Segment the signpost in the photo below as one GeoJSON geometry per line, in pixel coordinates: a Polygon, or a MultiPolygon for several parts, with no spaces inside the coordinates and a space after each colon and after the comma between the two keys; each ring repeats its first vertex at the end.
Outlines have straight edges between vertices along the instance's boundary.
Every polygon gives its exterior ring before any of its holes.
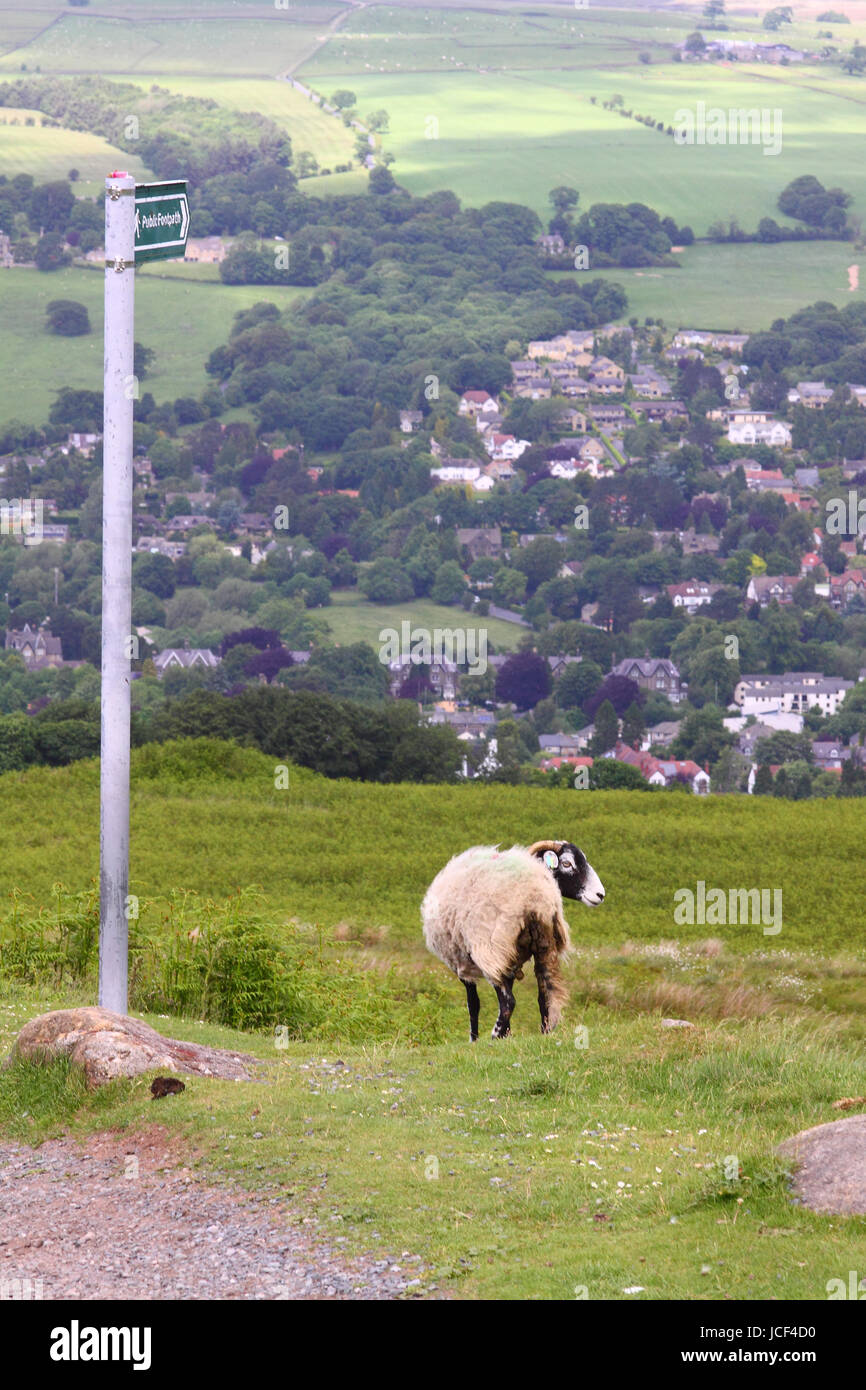
{"type": "Polygon", "coordinates": [[[137,185],[135,189],[135,264],[147,261],[182,256],[185,248],[189,224],[189,208],[185,181],[137,185]]]}
{"type": "Polygon", "coordinates": [[[129,830],[130,718],[131,660],[134,654],[131,612],[132,564],[132,489],[133,404],[137,394],[134,372],[134,266],[142,261],[183,256],[189,227],[189,210],[185,181],[137,186],[131,174],[117,172],[106,178],[105,235],[102,632],[101,663],[100,879],[99,1005],[125,1015],[128,1006],[129,830]]]}

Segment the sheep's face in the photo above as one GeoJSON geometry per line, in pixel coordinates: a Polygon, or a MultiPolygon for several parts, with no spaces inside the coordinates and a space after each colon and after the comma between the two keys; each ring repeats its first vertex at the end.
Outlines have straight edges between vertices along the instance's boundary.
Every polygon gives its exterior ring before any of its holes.
{"type": "Polygon", "coordinates": [[[597,906],[604,900],[605,890],[598,876],[580,849],[571,842],[557,842],[557,849],[549,847],[536,851],[537,855],[553,875],[563,897],[580,901],[589,906],[597,906]]]}

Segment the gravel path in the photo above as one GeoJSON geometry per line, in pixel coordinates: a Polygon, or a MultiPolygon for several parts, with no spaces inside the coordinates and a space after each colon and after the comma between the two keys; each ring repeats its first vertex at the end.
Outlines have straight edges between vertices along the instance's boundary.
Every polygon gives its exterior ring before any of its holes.
{"type": "Polygon", "coordinates": [[[347,1299],[380,1300],[420,1296],[421,1259],[405,1251],[397,1260],[351,1258],[317,1235],[314,1217],[292,1225],[290,1211],[280,1199],[255,1197],[210,1185],[188,1167],[189,1155],[158,1125],[132,1137],[102,1134],[82,1145],[67,1139],[47,1142],[37,1149],[14,1143],[0,1143],[0,1300],[21,1296],[16,1280],[29,1280],[36,1295],[48,1299],[265,1299],[347,1299]]]}

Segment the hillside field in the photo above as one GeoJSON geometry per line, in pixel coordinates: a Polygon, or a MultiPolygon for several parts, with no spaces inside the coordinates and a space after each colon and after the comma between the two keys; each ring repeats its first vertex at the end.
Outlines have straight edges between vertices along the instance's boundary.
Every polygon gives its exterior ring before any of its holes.
{"type": "MultiPolygon", "coordinates": [[[[160,1122],[199,1153],[196,1169],[287,1200],[353,1249],[414,1253],[425,1263],[420,1287],[464,1298],[613,1299],[825,1298],[826,1281],[859,1266],[863,1220],[819,1217],[793,1205],[776,1145],[798,1129],[838,1117],[833,1101],[864,1092],[866,972],[858,930],[861,819],[856,802],[793,803],[666,794],[562,792],[506,787],[374,786],[332,781],[292,769],[288,790],[275,790],[272,759],[202,742],[146,748],[134,754],[131,889],[142,897],[136,940],[151,938],[165,983],[158,1006],[134,1008],[167,1035],[250,1050],[264,1061],[267,1084],[256,1087],[254,1116],[245,1087],[188,1077],[185,1095],[161,1111],[160,1122]],[[482,990],[482,1040],[468,1044],[462,988],[422,947],[417,908],[426,885],[448,855],[470,844],[570,834],[586,850],[608,889],[603,908],[566,907],[578,951],[568,969],[573,1001],[556,1035],[540,1038],[531,977],[519,985],[514,1037],[499,1044],[486,1036],[494,1015],[491,990],[482,990]],[[195,1013],[170,1017],[164,989],[218,928],[243,921],[243,898],[259,884],[258,920],[301,955],[298,1001],[319,1009],[319,1024],[275,1044],[273,1031],[238,1032],[195,1013]],[[676,927],[671,894],[698,877],[716,885],[783,886],[784,926],[776,937],[755,928],[676,927]],[[791,846],[822,844],[822,871],[791,846]],[[692,1018],[693,1029],[662,1029],[662,1014],[692,1018]],[[206,929],[197,945],[188,936],[193,922],[206,929]]],[[[0,847],[9,906],[0,925],[0,1047],[37,1011],[92,1000],[93,980],[23,978],[14,945],[76,920],[71,892],[87,887],[97,868],[98,766],[90,763],[4,776],[0,847]]],[[[17,1064],[0,1079],[0,1131],[25,1141],[110,1127],[134,1136],[150,1119],[148,1077],[87,1095],[76,1075],[17,1064]]]]}
{"type": "MultiPolygon", "coordinates": [[[[63,386],[101,390],[103,370],[103,314],[104,274],[101,269],[72,266],[49,274],[20,266],[0,272],[0,424],[15,419],[35,426],[46,419],[56,391],[63,386]],[[87,305],[92,332],[75,340],[52,335],[45,330],[45,307],[51,299],[68,298],[87,305]]],[[[265,298],[282,306],[310,291],[299,287],[226,286],[201,277],[205,267],[169,262],[155,264],[148,272],[137,272],[135,338],[156,351],[156,358],[141,388],[152,391],[157,401],[198,394],[211,382],[204,369],[209,354],[228,338],[234,314],[265,298]]]]}

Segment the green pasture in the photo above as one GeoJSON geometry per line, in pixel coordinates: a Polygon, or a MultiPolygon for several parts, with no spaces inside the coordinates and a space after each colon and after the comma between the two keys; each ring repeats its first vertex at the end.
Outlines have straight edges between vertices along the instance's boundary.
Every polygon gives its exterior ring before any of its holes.
{"type": "Polygon", "coordinates": [[[287,69],[311,51],[327,22],[341,7],[315,8],[296,14],[263,3],[241,14],[225,5],[174,6],[170,15],[149,4],[108,7],[102,15],[94,5],[85,13],[64,7],[32,37],[24,30],[22,43],[0,56],[0,72],[20,71],[23,63],[30,72],[74,74],[96,72],[106,76],[137,70],[171,73],[271,76],[287,69]]]}
{"type": "MultiPolygon", "coordinates": [[[[291,768],[288,789],[276,789],[272,758],[200,742],[134,753],[130,888],[141,899],[132,939],[163,947],[160,1002],[141,1013],[167,1036],[241,1049],[260,1059],[264,1084],[247,1087],[187,1076],[185,1093],[161,1105],[159,1120],[192,1151],[196,1173],[286,1201],[295,1221],[310,1216],[344,1247],[412,1258],[417,1291],[469,1299],[824,1299],[829,1281],[859,1267],[864,1219],[815,1216],[790,1202],[789,1167],[774,1153],[779,1142],[803,1128],[838,1118],[835,1100],[863,1094],[866,967],[859,938],[861,819],[856,802],[793,803],[733,797],[696,800],[683,794],[597,793],[502,787],[375,786],[333,781],[291,768]],[[513,1038],[492,1043],[493,991],[482,989],[482,1038],[469,1046],[462,988],[422,947],[418,909],[423,890],[448,855],[474,842],[520,842],[564,833],[582,844],[604,879],[608,899],[597,911],[566,905],[577,950],[567,972],[573,999],[556,1034],[540,1037],[531,977],[518,986],[513,1038]],[[293,984],[298,1009],[316,1006],[322,1020],[313,1032],[237,1031],[165,1004],[171,981],[244,916],[241,904],[259,885],[258,920],[305,961],[293,984]],[[783,932],[765,937],[759,927],[676,926],[672,893],[700,878],[713,886],[782,886],[783,932]],[[691,1017],[691,1029],[663,1029],[662,1016],[691,1017]],[[821,845],[821,871],[796,847],[821,845]]],[[[98,864],[98,765],[4,775],[0,848],[6,904],[0,912],[0,1050],[4,1053],[27,1018],[51,1008],[93,1002],[94,979],[47,975],[35,942],[40,933],[76,933],[84,919],[73,893],[91,886],[98,864]],[[14,946],[34,939],[29,968],[14,946]]],[[[152,1122],[149,1076],[90,1092],[64,1062],[45,1068],[19,1062],[0,1074],[0,1132],[30,1144],[59,1133],[122,1132],[134,1153],[136,1133],[152,1122]]]]}
{"type": "MultiPolygon", "coordinates": [[[[332,167],[338,163],[354,162],[354,133],[345,127],[340,120],[323,112],[320,107],[298,92],[286,81],[270,79],[191,77],[175,77],[156,72],[146,76],[135,73],[126,74],[122,80],[135,81],[147,89],[154,82],[185,96],[213,99],[221,105],[247,112],[256,112],[273,120],[283,127],[291,137],[294,155],[307,149],[316,157],[321,167],[332,167]]],[[[305,181],[302,187],[319,193],[319,181],[305,181]]],[[[365,175],[359,173],[358,178],[364,183],[365,175]]]]}
{"type": "Polygon", "coordinates": [[[684,66],[649,67],[618,74],[584,69],[579,75],[543,70],[483,74],[421,73],[408,84],[397,74],[355,75],[352,82],[362,111],[384,106],[391,116],[385,144],[396,155],[395,177],[414,193],[450,187],[470,206],[503,196],[532,205],[544,219],[549,215],[548,190],[562,182],[580,190],[582,208],[596,202],[643,201],[703,236],[713,221],[735,216],[744,229],[753,232],[762,216],[778,216],[775,199],[791,179],[809,171],[830,179],[854,195],[854,212],[866,207],[866,169],[859,153],[866,130],[866,85],[851,84],[846,93],[823,89],[824,74],[812,69],[814,87],[806,85],[804,73],[789,81],[789,69],[754,68],[750,72],[684,66]],[[725,110],[759,108],[780,113],[781,151],[765,155],[760,145],[678,145],[671,136],[601,108],[602,101],[621,94],[626,107],[675,127],[679,111],[694,110],[697,100],[725,110]]]}
{"type": "Polygon", "coordinates": [[[42,113],[22,109],[0,108],[0,172],[10,179],[21,173],[32,175],[37,183],[68,178],[70,168],[78,168],[80,177],[74,188],[78,196],[93,196],[103,190],[105,176],[116,168],[128,169],[143,181],[154,177],[141,162],[99,136],[58,127],[42,126],[42,113]],[[32,116],[37,124],[30,126],[23,124],[28,116],[32,116]]]}
{"type": "MultiPolygon", "coordinates": [[[[18,266],[0,272],[0,423],[15,419],[34,426],[45,421],[56,391],[64,386],[101,390],[103,366],[102,342],[104,275],[101,269],[72,266],[50,274],[18,266]],[[71,339],[50,335],[45,328],[45,309],[50,300],[67,297],[87,305],[92,331],[88,336],[71,339]]],[[[293,287],[229,286],[201,279],[202,267],[165,262],[137,278],[135,338],[156,351],[157,356],[142,387],[160,400],[199,394],[210,382],[203,368],[210,352],[226,340],[236,313],[265,298],[283,306],[310,291],[293,287]]]]}
{"type": "MultiPolygon", "coordinates": [[[[419,944],[418,906],[429,881],[450,855],[473,843],[529,843],[541,837],[569,837],[584,849],[605,883],[608,900],[598,910],[566,905],[577,945],[601,947],[674,938],[687,947],[715,934],[738,951],[803,950],[825,954],[859,949],[863,809],[855,799],[794,803],[770,799],[645,793],[558,791],[473,784],[450,787],[386,786],[329,780],[300,769],[291,771],[288,789],[275,789],[275,760],[251,752],[209,781],[176,758],[161,767],[151,748],[136,753],[132,800],[131,880],[143,900],[186,889],[218,899],[258,884],[275,922],[284,914],[331,929],[343,925],[352,933],[372,932],[396,952],[414,952],[419,944]],[[782,932],[766,935],[760,925],[675,925],[673,893],[700,880],[726,889],[742,886],[783,890],[782,932]],[[816,874],[813,856],[793,852],[792,846],[821,844],[821,872],[816,874]],[[325,844],[340,846],[339,854],[319,852],[325,844]]],[[[87,761],[67,768],[5,775],[0,784],[6,812],[0,824],[0,858],[6,890],[21,887],[37,906],[47,902],[57,880],[74,890],[85,888],[97,873],[98,765],[87,761]]]]}
{"type": "Polygon", "coordinates": [[[368,602],[356,589],[333,591],[331,605],[319,612],[330,628],[334,641],[341,645],[363,641],[378,648],[380,644],[379,634],[382,629],[393,628],[401,632],[401,622],[407,619],[415,626],[433,629],[437,628],[452,630],[456,627],[467,630],[486,631],[489,644],[497,650],[513,650],[526,629],[501,619],[479,617],[425,600],[416,600],[411,603],[388,605],[368,602]]]}
{"type": "Polygon", "coordinates": [[[661,319],[668,328],[703,326],[750,332],[765,330],[776,317],[787,317],[810,302],[829,301],[840,307],[851,301],[862,301],[866,287],[866,264],[848,243],[835,242],[804,242],[768,246],[757,244],[736,245],[696,244],[678,253],[679,268],[616,269],[592,272],[622,285],[628,297],[628,317],[661,319]],[[847,267],[859,265],[859,288],[851,291],[847,267]]]}

